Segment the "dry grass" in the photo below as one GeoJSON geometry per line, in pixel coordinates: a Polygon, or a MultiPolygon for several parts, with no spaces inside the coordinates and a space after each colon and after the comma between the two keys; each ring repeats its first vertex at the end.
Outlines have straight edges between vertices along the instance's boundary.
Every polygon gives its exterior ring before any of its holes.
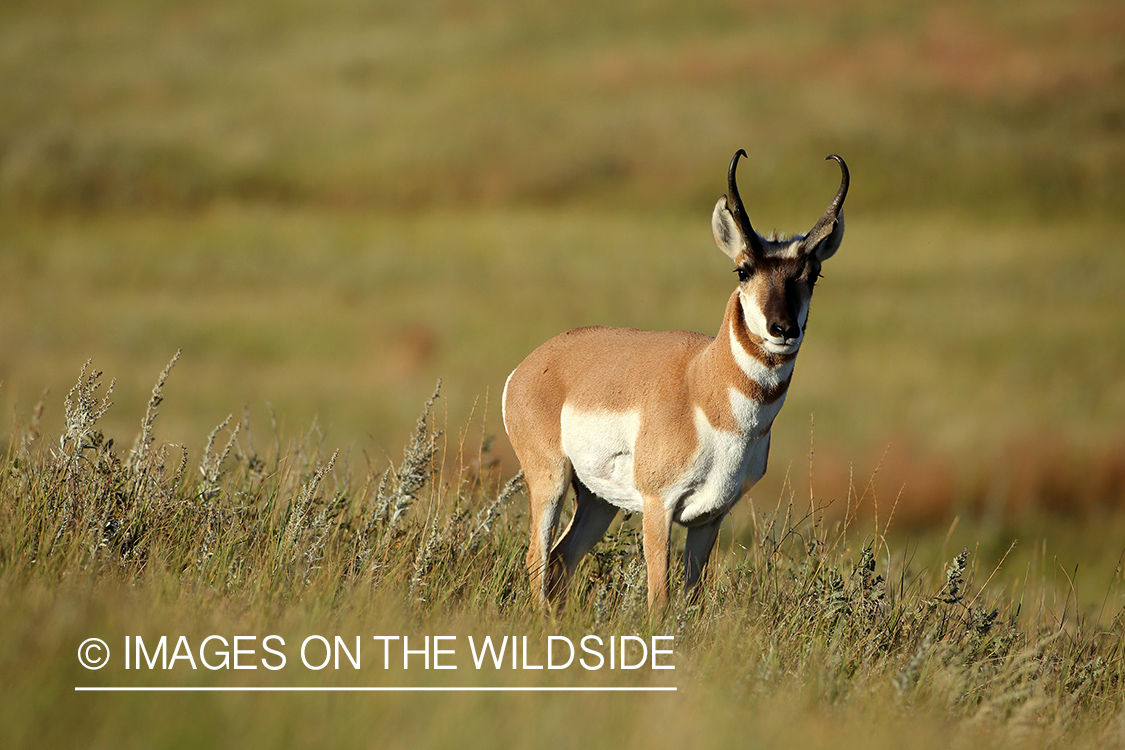
{"type": "Polygon", "coordinates": [[[1121,738],[1122,433],[1125,411],[1122,223],[1125,108],[1122,12],[1116,0],[893,3],[598,3],[170,2],[56,0],[0,7],[0,406],[8,432],[0,492],[0,743],[17,746],[284,745],[529,745],[572,737],[574,746],[732,744],[750,737],[766,746],[1111,746],[1121,738]],[[503,439],[492,442],[503,378],[535,344],[585,323],[715,331],[732,278],[706,227],[731,151],[750,150],[745,195],[763,231],[806,229],[836,186],[822,154],[842,152],[854,171],[846,241],[818,289],[807,346],[774,436],[770,473],[735,515],[703,610],[646,620],[633,522],[621,525],[584,565],[571,608],[550,626],[526,607],[521,500],[498,480],[516,471],[503,439]],[[87,701],[70,690],[90,675],[73,664],[74,645],[89,635],[284,631],[520,633],[646,632],[667,626],[682,637],[675,697],[435,697],[129,696],[87,701]],[[944,570],[964,547],[971,551],[956,602],[944,570]],[[73,376],[87,355],[118,378],[113,389],[88,368],[73,391],[73,376]],[[416,414],[442,375],[445,416],[416,414]],[[817,457],[805,472],[813,413],[817,457]],[[184,357],[151,383],[178,348],[184,357]],[[483,425],[451,436],[447,425],[483,425]]]}
{"type": "MultiPolygon", "coordinates": [[[[6,674],[1,721],[12,746],[40,746],[114,735],[119,745],[297,743],[310,732],[325,743],[350,745],[374,730],[405,743],[493,743],[486,723],[503,720],[512,736],[535,740],[564,729],[582,744],[636,743],[653,728],[644,717],[661,705],[676,706],[660,723],[660,737],[688,736],[707,726],[706,744],[722,745],[761,731],[784,745],[824,744],[809,727],[853,737],[891,737],[901,721],[921,722],[960,742],[1057,746],[1097,745],[1118,735],[1125,699],[1124,600],[1119,579],[1093,611],[1042,575],[1014,584],[1005,567],[976,568],[969,550],[927,563],[888,542],[888,519],[861,539],[854,520],[833,524],[789,497],[770,510],[755,506],[746,547],[718,555],[703,604],[690,607],[678,599],[663,618],[647,615],[636,528],[619,525],[582,566],[568,608],[550,621],[534,612],[525,580],[519,476],[501,487],[482,457],[467,461],[434,426],[433,393],[399,461],[384,469],[352,464],[347,450],[329,453],[314,430],[297,441],[274,435],[275,448],[258,453],[245,426],[222,426],[212,434],[196,475],[167,460],[169,447],[152,441],[155,406],[140,426],[150,450],[124,453],[98,430],[108,400],[100,373],[87,368],[69,396],[67,428],[56,445],[43,437],[41,425],[11,435],[0,476],[0,593],[7,616],[0,619],[0,673],[6,674]],[[92,633],[118,644],[124,635],[285,634],[333,631],[346,634],[384,633],[506,635],[673,634],[676,669],[656,681],[680,688],[675,700],[622,698],[639,716],[621,716],[621,704],[561,698],[586,718],[577,728],[565,712],[514,719],[508,702],[482,698],[423,699],[437,717],[423,722],[395,695],[374,709],[332,719],[315,715],[327,705],[315,697],[304,703],[285,699],[287,733],[268,727],[278,704],[259,698],[152,697],[143,723],[122,721],[142,698],[73,694],[76,684],[362,684],[543,684],[646,685],[644,675],[511,674],[386,672],[284,674],[232,678],[229,673],[84,671],[73,665],[74,645],[92,633]],[[481,732],[438,730],[465,711],[481,732]],[[789,730],[765,717],[782,706],[789,730]],[[212,724],[200,720],[217,709],[227,718],[212,724]],[[61,709],[67,721],[48,720],[61,709]]],[[[169,370],[165,369],[152,396],[158,405],[169,370]]]]}

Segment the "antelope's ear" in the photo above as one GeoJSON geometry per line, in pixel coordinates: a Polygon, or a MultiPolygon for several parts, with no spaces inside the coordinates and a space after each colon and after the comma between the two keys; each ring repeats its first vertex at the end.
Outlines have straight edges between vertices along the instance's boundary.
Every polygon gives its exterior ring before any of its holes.
{"type": "Polygon", "coordinates": [[[844,211],[840,209],[828,231],[823,232],[824,236],[820,238],[809,237],[806,241],[812,240],[813,245],[809,250],[821,263],[836,253],[840,246],[844,232],[844,211]]]}
{"type": "Polygon", "coordinates": [[[714,240],[721,251],[737,263],[747,254],[747,242],[735,218],[729,209],[727,196],[723,195],[715,205],[712,218],[712,228],[714,240]]]}

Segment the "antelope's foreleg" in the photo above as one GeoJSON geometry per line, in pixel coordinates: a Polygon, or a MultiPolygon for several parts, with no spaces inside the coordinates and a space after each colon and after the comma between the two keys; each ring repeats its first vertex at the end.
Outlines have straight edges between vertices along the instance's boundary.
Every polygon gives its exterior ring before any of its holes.
{"type": "Polygon", "coordinates": [[[689,601],[694,604],[698,599],[701,592],[707,563],[718,535],[724,515],[705,524],[689,528],[687,533],[684,554],[684,587],[689,597],[689,601]]]}
{"type": "Polygon", "coordinates": [[[642,527],[643,535],[643,547],[647,570],[648,600],[650,611],[659,611],[664,609],[667,603],[669,590],[668,577],[672,512],[664,507],[659,498],[645,496],[644,501],[644,511],[642,527]]]}

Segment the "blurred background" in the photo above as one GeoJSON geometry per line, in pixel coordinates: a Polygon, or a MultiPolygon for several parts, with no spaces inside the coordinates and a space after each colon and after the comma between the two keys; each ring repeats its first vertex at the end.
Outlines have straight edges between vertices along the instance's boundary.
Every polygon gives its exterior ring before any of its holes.
{"type": "Polygon", "coordinates": [[[786,491],[847,505],[870,484],[885,510],[899,494],[898,523],[948,525],[956,513],[1001,519],[1027,512],[1086,518],[1125,506],[1125,7],[1117,0],[785,2],[271,2],[10,2],[0,10],[0,401],[5,423],[27,423],[45,388],[44,432],[58,435],[65,395],[87,359],[117,382],[107,423],[118,442],[132,442],[158,373],[180,347],[184,352],[168,382],[157,438],[199,450],[214,425],[248,407],[256,441],[269,440],[271,406],[283,432],[302,433],[317,423],[329,442],[377,457],[394,456],[440,376],[447,431],[473,445],[498,435],[490,455],[515,472],[498,413],[504,378],[530,350],[554,333],[589,323],[716,332],[735,278],[710,237],[709,217],[734,150],[747,148],[739,179],[750,216],[759,231],[805,232],[819,217],[839,182],[828,152],[843,154],[852,170],[844,246],[826,266],[787,404],[775,426],[770,471],[754,498],[769,507],[786,491]]]}

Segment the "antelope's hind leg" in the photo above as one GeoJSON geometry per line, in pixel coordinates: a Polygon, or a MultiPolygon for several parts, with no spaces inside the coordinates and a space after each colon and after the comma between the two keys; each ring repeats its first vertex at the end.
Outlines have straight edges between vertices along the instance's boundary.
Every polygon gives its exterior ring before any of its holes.
{"type": "Polygon", "coordinates": [[[547,600],[561,605],[565,600],[565,590],[567,582],[574,572],[582,557],[590,551],[602,537],[617,514],[618,509],[592,492],[575,476],[573,480],[576,496],[576,509],[567,529],[551,550],[548,563],[547,600]]]}
{"type": "Polygon", "coordinates": [[[526,561],[532,593],[536,601],[543,607],[548,603],[547,581],[546,576],[551,539],[560,517],[562,506],[572,471],[570,463],[564,456],[557,461],[521,461],[529,489],[531,513],[529,543],[526,561]]]}

